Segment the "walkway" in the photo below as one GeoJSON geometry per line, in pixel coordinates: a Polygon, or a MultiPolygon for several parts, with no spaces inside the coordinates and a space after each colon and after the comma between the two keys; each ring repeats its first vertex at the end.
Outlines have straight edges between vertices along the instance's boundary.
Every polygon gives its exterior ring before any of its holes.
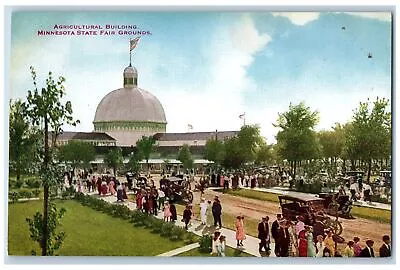
{"type": "Polygon", "coordinates": [[[183,247],[172,250],[162,254],[157,255],[157,256],[164,257],[170,257],[175,256],[188,251],[199,247],[200,246],[199,243],[194,243],[183,247]]]}
{"type": "MultiPolygon", "coordinates": [[[[252,236],[246,235],[246,240],[243,241],[245,247],[240,249],[243,252],[247,253],[256,257],[263,257],[267,254],[262,254],[258,251],[259,245],[260,240],[252,236]]],[[[212,227],[208,228],[197,220],[192,220],[191,226],[189,227],[188,231],[200,236],[208,232],[211,233],[214,231],[212,227]]],[[[218,229],[222,235],[226,236],[226,246],[233,248],[237,248],[236,244],[236,232],[232,230],[225,228],[218,229]]],[[[116,196],[108,196],[100,198],[110,203],[116,203],[116,196]]],[[[126,205],[129,209],[136,210],[136,204],[132,202],[123,202],[122,204],[126,205]]],[[[175,225],[183,227],[186,225],[181,221],[183,216],[179,215],[175,224],[175,225]]],[[[163,212],[159,212],[156,218],[163,219],[163,212]]],[[[275,257],[275,255],[272,251],[271,253],[268,257],[275,257]]],[[[274,243],[271,243],[270,247],[273,251],[274,247],[274,243]]],[[[90,193],[91,196],[96,193],[90,193]]],[[[162,256],[162,254],[158,256],[162,256]]]]}
{"type": "MultiPolygon", "coordinates": [[[[256,188],[243,187],[243,189],[258,191],[262,192],[273,193],[281,195],[302,195],[307,194],[311,196],[317,196],[314,194],[304,193],[292,191],[290,191],[286,188],[281,187],[267,188],[262,188],[254,187],[256,188]]],[[[358,201],[354,203],[354,205],[364,207],[387,210],[391,211],[391,206],[390,204],[386,204],[375,202],[370,203],[362,201],[358,201]]]]}

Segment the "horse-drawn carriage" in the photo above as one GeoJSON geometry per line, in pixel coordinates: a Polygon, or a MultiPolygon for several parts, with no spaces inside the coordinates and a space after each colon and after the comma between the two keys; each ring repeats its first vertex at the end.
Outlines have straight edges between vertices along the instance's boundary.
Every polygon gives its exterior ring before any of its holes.
{"type": "Polygon", "coordinates": [[[300,194],[298,195],[284,195],[278,196],[280,202],[280,206],[282,211],[282,216],[286,219],[293,221],[296,221],[299,216],[302,216],[305,224],[311,226],[315,225],[317,216],[320,216],[325,227],[325,229],[332,229],[335,235],[339,235],[343,232],[343,228],[337,217],[333,219],[326,215],[321,216],[321,212],[322,213],[325,213],[324,199],[304,194],[300,194]]]}
{"type": "Polygon", "coordinates": [[[175,201],[185,200],[191,203],[193,200],[193,194],[191,190],[189,189],[189,185],[188,181],[185,180],[178,177],[168,177],[170,178],[165,178],[160,180],[160,187],[161,189],[170,200],[175,201]]]}

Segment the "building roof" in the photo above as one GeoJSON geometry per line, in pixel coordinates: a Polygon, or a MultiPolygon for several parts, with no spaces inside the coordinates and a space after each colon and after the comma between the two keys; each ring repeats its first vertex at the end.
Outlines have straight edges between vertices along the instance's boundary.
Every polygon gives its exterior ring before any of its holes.
{"type": "Polygon", "coordinates": [[[98,106],[95,114],[94,123],[99,122],[145,122],[166,123],[166,119],[164,110],[159,100],[155,96],[148,92],[137,87],[131,88],[121,88],[113,91],[106,95],[101,101],[98,106]]]}
{"type": "Polygon", "coordinates": [[[177,133],[157,133],[153,136],[159,141],[200,141],[209,139],[214,138],[217,136],[218,140],[224,140],[225,138],[232,137],[238,134],[238,131],[220,131],[216,132],[199,132],[177,133]]]}
{"type": "Polygon", "coordinates": [[[84,140],[104,141],[115,141],[115,139],[107,134],[102,132],[76,132],[64,131],[62,134],[58,135],[57,140],[84,140]]]}

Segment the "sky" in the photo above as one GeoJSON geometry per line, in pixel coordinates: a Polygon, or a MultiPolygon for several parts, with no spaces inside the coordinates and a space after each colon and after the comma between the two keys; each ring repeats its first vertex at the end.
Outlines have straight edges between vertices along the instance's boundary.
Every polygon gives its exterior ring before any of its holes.
{"type": "Polygon", "coordinates": [[[377,96],[391,99],[391,13],[318,12],[141,12],[16,12],[12,14],[10,80],[9,99],[25,98],[28,90],[33,90],[29,67],[34,66],[38,75],[39,85],[43,85],[49,71],[66,78],[67,99],[71,100],[75,117],[82,123],[76,127],[64,127],[64,131],[92,131],[95,112],[98,104],[105,95],[123,86],[122,71],[129,63],[129,40],[133,35],[108,35],[84,36],[37,36],[40,30],[53,30],[55,25],[112,25],[135,25],[142,31],[147,31],[151,33],[142,36],[132,56],[132,64],[139,70],[138,86],[156,96],[163,105],[167,120],[167,132],[188,132],[188,123],[194,127],[192,131],[239,130],[244,121],[238,117],[245,112],[246,124],[258,124],[268,143],[273,143],[278,130],[272,126],[278,120],[278,114],[287,111],[290,103],[297,104],[302,101],[314,111],[318,111],[320,119],[316,130],[329,130],[336,122],[344,123],[350,120],[360,101],[374,100],[377,96]]]}

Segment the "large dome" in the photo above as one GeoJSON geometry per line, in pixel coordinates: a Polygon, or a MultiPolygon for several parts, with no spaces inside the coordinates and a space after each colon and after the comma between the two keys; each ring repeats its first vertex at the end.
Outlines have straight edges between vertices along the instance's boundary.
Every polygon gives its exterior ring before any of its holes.
{"type": "Polygon", "coordinates": [[[166,119],[164,110],[159,100],[154,96],[148,92],[137,87],[131,88],[121,88],[113,91],[108,94],[102,99],[97,108],[94,120],[94,122],[119,122],[123,121],[136,122],[147,122],[166,123],[166,119]]]}

